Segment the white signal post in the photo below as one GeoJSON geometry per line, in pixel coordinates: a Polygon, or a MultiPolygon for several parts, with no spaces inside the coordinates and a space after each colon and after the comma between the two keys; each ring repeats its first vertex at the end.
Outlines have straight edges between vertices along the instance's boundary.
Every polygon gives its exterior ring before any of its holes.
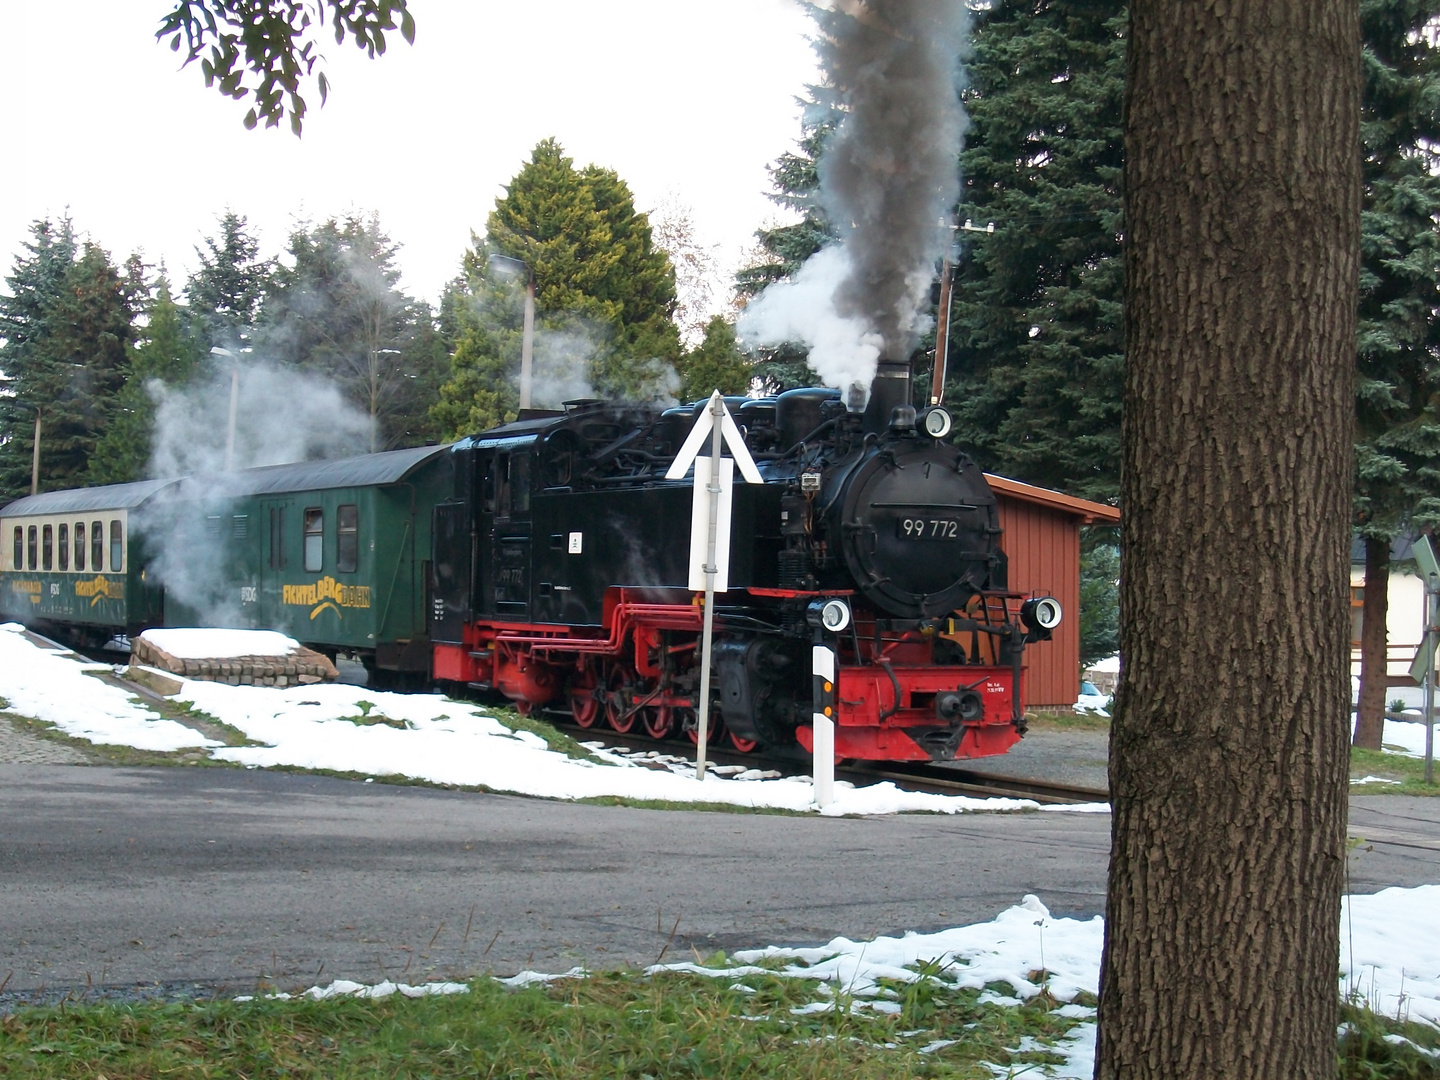
{"type": "Polygon", "coordinates": [[[731,473],[736,464],[748,484],[764,483],[720,392],[716,389],[666,473],[666,479],[680,480],[694,464],[689,587],[696,590],[703,578],[704,595],[701,676],[698,707],[697,780],[705,778],[710,695],[714,594],[727,590],[730,539],[731,473]],[[707,434],[711,439],[710,458],[699,458],[699,451],[707,434]],[[729,447],[733,458],[721,458],[722,442],[729,447]],[[701,489],[707,494],[702,514],[701,489]]]}
{"type": "Polygon", "coordinates": [[[1425,584],[1424,621],[1424,635],[1410,670],[1411,677],[1424,686],[1423,713],[1426,734],[1425,765],[1425,783],[1433,784],[1435,671],[1437,646],[1440,642],[1440,564],[1437,560],[1429,536],[1421,535],[1413,546],[1413,553],[1425,584]]]}

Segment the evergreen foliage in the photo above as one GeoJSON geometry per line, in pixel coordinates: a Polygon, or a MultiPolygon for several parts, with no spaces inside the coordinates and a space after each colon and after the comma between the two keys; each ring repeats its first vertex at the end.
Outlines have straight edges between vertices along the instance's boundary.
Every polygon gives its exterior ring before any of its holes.
{"type": "Polygon", "coordinates": [[[159,386],[180,387],[190,384],[205,357],[190,329],[184,311],[175,301],[163,272],[154,284],[153,297],[147,304],[147,321],[135,346],[130,350],[125,383],[117,398],[116,410],[104,437],[99,441],[91,470],[91,482],[100,484],[123,483],[148,477],[159,386]]]}
{"type": "Polygon", "coordinates": [[[613,171],[591,165],[579,170],[553,138],[541,141],[489,215],[486,237],[474,237],[462,261],[462,277],[442,301],[441,333],[456,335],[451,375],[431,416],[451,436],[482,429],[516,416],[526,274],[533,273],[536,292],[535,403],[553,406],[566,398],[593,395],[638,399],[672,395],[679,384],[674,368],[682,352],[673,316],[676,300],[675,274],[667,256],[654,243],[647,216],[636,211],[629,188],[613,171]]]}
{"type": "Polygon", "coordinates": [[[1440,137],[1440,54],[1432,33],[1440,12],[1438,0],[1364,0],[1361,5],[1365,93],[1362,114],[1364,209],[1362,213],[1362,262],[1358,333],[1357,428],[1355,510],[1360,533],[1388,541],[1406,526],[1440,524],[1440,336],[1440,180],[1436,144],[1440,137]]]}
{"type": "Polygon", "coordinates": [[[0,294],[0,366],[8,393],[0,399],[0,503],[29,492],[36,410],[42,415],[40,491],[86,485],[96,445],[105,430],[124,377],[127,348],[131,340],[131,279],[122,277],[103,250],[90,241],[79,243],[68,217],[58,222],[36,221],[12,274],[6,278],[9,295],[0,294]]]}
{"type": "Polygon", "coordinates": [[[1125,6],[1118,0],[996,0],[976,23],[964,100],[972,122],[962,160],[964,190],[959,219],[996,224],[994,234],[961,234],[968,250],[955,279],[946,401],[954,410],[963,440],[987,470],[1088,498],[1112,502],[1118,495],[1120,402],[1123,358],[1121,234],[1122,100],[1125,70],[1125,6]]]}
{"type": "Polygon", "coordinates": [[[703,340],[697,347],[684,355],[680,364],[681,379],[680,400],[695,401],[707,398],[718,388],[724,395],[743,395],[749,390],[753,374],[753,368],[738,344],[733,323],[717,314],[706,323],[703,340]]]}
{"type": "Polygon", "coordinates": [[[423,417],[439,378],[432,314],[428,305],[414,301],[400,288],[400,273],[394,262],[399,248],[381,228],[377,217],[352,214],[313,227],[297,229],[288,240],[293,265],[275,271],[256,336],[262,354],[269,359],[309,369],[333,380],[353,403],[374,420],[374,451],[424,442],[433,433],[423,417]]]}
{"type": "Polygon", "coordinates": [[[1083,669],[1099,660],[1116,654],[1119,649],[1119,616],[1118,585],[1120,573],[1120,554],[1116,529],[1092,527],[1084,538],[1080,563],[1079,622],[1080,630],[1080,662],[1083,669]]]}
{"type": "Polygon", "coordinates": [[[249,346],[262,302],[276,270],[274,259],[260,259],[258,241],[247,230],[247,218],[228,210],[219,220],[220,235],[205,238],[203,247],[195,248],[199,267],[187,282],[185,293],[191,315],[198,323],[197,334],[206,353],[215,346],[237,352],[249,346]]]}

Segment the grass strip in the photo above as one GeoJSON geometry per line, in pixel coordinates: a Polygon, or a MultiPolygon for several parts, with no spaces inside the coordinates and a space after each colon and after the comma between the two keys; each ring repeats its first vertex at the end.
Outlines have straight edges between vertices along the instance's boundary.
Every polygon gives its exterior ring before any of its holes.
{"type": "MultiPolygon", "coordinates": [[[[1063,1062],[1063,1042],[1084,1022],[1044,992],[1019,1007],[983,1001],[984,993],[931,978],[881,985],[886,1012],[877,1012],[811,980],[757,973],[732,981],[672,971],[649,976],[618,972],[511,990],[488,978],[471,981],[469,994],[408,999],[398,995],[378,1000],[352,998],[111,1004],[74,1002],[51,1008],[21,1008],[0,1017],[0,1074],[13,1078],[284,1077],[342,1080],[364,1077],[623,1078],[722,1077],[738,1080],[876,1080],[880,1078],[947,1077],[991,1080],[996,1075],[1044,1075],[1039,1066],[1063,1062]],[[834,1006],[827,1012],[795,1012],[818,1001],[834,1006]]],[[[1340,1080],[1429,1080],[1440,1075],[1440,1030],[1383,1018],[1354,1002],[1344,1005],[1346,1023],[1337,1053],[1340,1080]]],[[[1093,1008],[1094,1001],[1083,994],[1079,1004],[1093,1008]]]]}

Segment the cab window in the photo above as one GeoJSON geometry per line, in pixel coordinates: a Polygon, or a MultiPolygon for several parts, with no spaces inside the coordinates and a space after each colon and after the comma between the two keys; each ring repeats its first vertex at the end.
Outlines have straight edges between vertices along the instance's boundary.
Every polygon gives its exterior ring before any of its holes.
{"type": "Polygon", "coordinates": [[[110,556],[109,565],[111,573],[119,573],[123,565],[123,538],[121,521],[113,520],[109,523],[110,539],[110,556]]]}
{"type": "Polygon", "coordinates": [[[66,572],[69,568],[69,531],[68,524],[62,522],[58,527],[57,541],[58,545],[58,558],[59,570],[66,572]]]}
{"type": "Polygon", "coordinates": [[[86,527],[83,521],[75,522],[74,531],[74,566],[77,571],[84,571],[86,563],[86,527]]]}
{"type": "Polygon", "coordinates": [[[42,526],[42,569],[49,572],[53,566],[53,529],[52,525],[47,524],[42,526]]]}
{"type": "Polygon", "coordinates": [[[96,520],[91,522],[91,567],[97,574],[104,570],[104,539],[101,521],[96,520]]]}
{"type": "Polygon", "coordinates": [[[356,505],[340,505],[338,509],[337,532],[337,571],[342,572],[353,572],[357,570],[359,545],[358,530],[358,511],[356,505]]]}
{"type": "Polygon", "coordinates": [[[24,541],[24,534],[22,526],[15,526],[13,532],[13,559],[12,566],[14,570],[19,570],[23,569],[24,541]]]}
{"type": "Polygon", "coordinates": [[[305,508],[303,519],[304,551],[304,569],[308,572],[317,572],[323,569],[323,551],[324,525],[323,510],[319,508],[305,508]]]}
{"type": "Polygon", "coordinates": [[[36,526],[32,525],[28,527],[28,560],[27,564],[29,570],[36,570],[38,566],[38,530],[36,526]]]}

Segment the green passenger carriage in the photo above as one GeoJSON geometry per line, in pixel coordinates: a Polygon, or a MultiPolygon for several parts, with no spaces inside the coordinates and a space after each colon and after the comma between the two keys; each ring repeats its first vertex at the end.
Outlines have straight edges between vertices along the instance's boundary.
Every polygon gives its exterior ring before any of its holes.
{"type": "Polygon", "coordinates": [[[164,592],[149,570],[145,544],[136,538],[133,523],[177,484],[175,480],[154,480],[95,488],[50,492],[21,498],[0,509],[0,579],[0,617],[33,625],[64,624],[90,643],[101,644],[115,634],[160,623],[164,616],[164,592]]]}

